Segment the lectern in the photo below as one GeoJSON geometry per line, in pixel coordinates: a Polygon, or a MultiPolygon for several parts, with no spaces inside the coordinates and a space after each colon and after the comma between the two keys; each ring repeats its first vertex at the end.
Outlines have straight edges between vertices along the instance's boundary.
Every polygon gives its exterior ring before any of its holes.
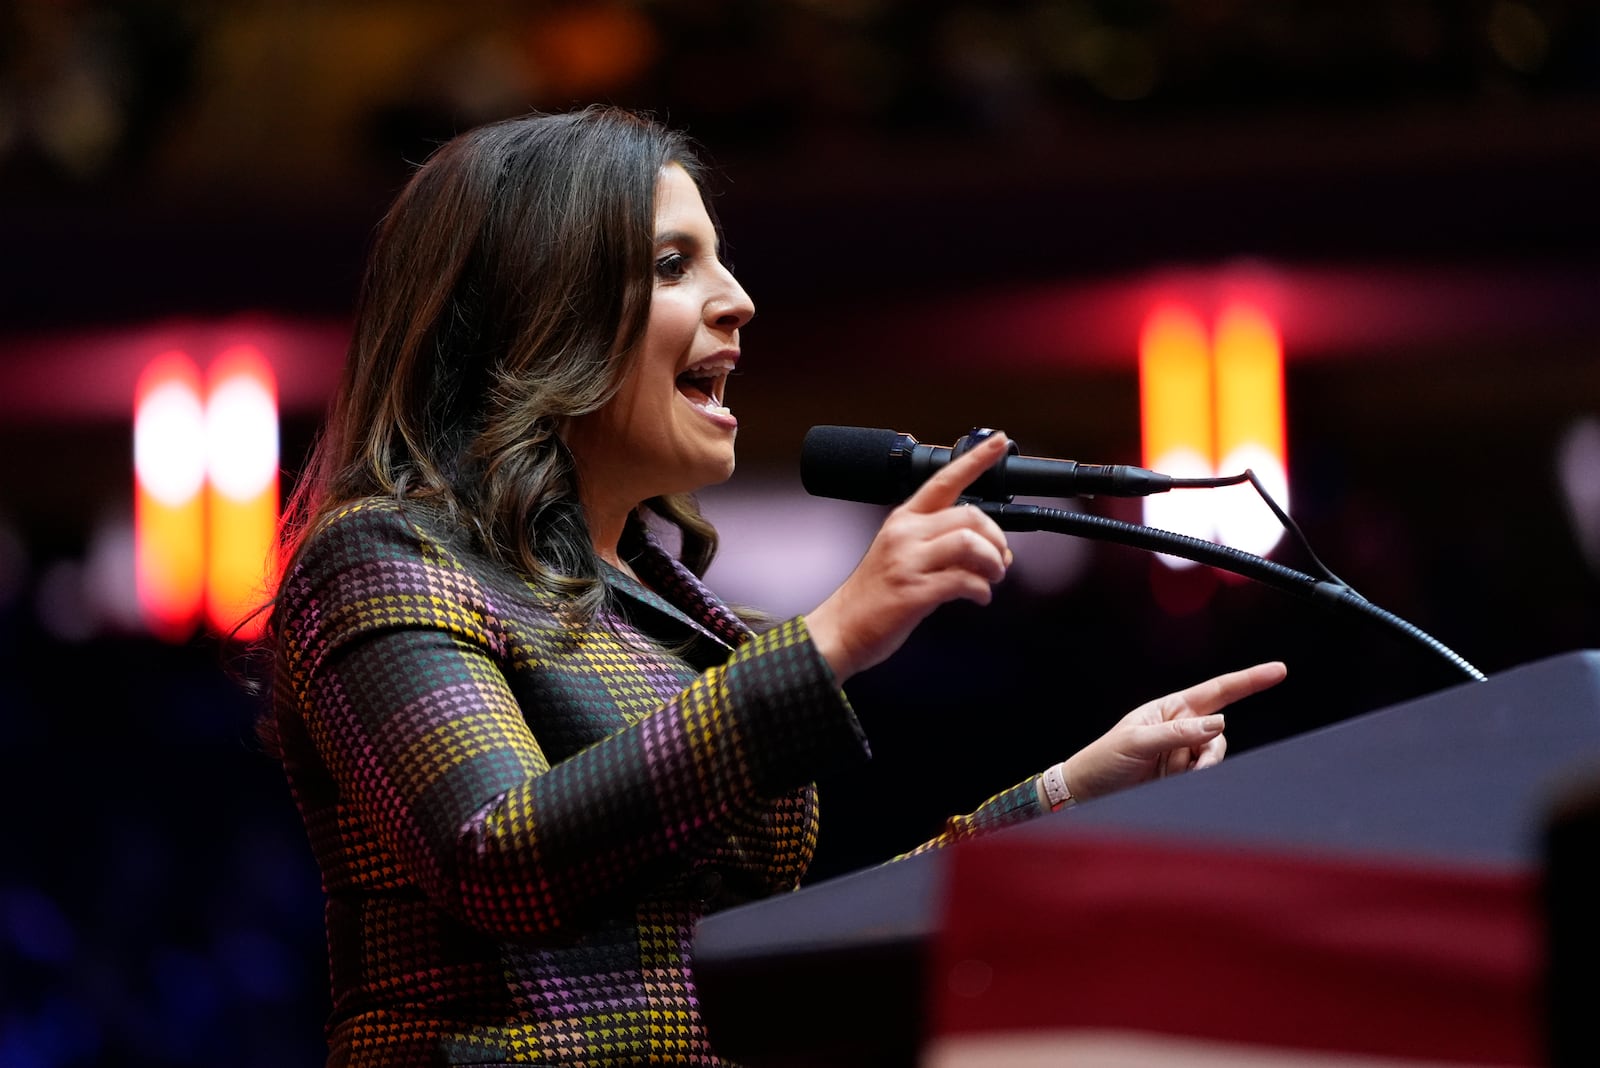
{"type": "MultiPolygon", "coordinates": [[[[1481,991],[1513,987],[1499,1035],[1512,1035],[1511,1060],[1543,1060],[1546,1001],[1560,1003],[1559,990],[1545,991],[1546,906],[1561,898],[1562,887],[1542,888],[1555,799],[1572,796],[1600,770],[1600,651],[1579,651],[1542,660],[1231,757],[1215,770],[1161,780],[997,833],[989,839],[877,867],[705,918],[696,936],[695,964],[708,1025],[723,1055],[754,1066],[914,1064],[940,1021],[930,1018],[951,984],[980,987],[1001,981],[981,958],[967,976],[931,975],[933,968],[961,965],[946,958],[952,872],[988,858],[1039,856],[1027,878],[1089,888],[1092,877],[1068,870],[1074,855],[1125,866],[1130,849],[1144,863],[1169,848],[1176,862],[1242,872],[1236,888],[1220,877],[1203,890],[1213,902],[1237,892],[1248,916],[1248,894],[1269,869],[1327,866],[1367,892],[1387,884],[1424,918],[1432,914],[1418,887],[1436,887],[1459,906],[1467,891],[1480,895],[1461,911],[1460,944],[1505,947],[1481,991]]],[[[1571,817],[1566,853],[1595,846],[1580,833],[1597,821],[1571,817]]],[[[1131,901],[1124,911],[1149,908],[1152,922],[1170,922],[1172,902],[1131,901]]],[[[1155,1032],[1174,1026],[1153,1003],[1149,1023],[1155,1032]]],[[[1071,927],[1073,914],[1046,917],[1051,932],[1071,927]]],[[[1284,947],[1269,947],[1268,955],[1282,963],[1284,947]]],[[[1078,974],[1070,981],[1091,984],[1097,976],[1078,974]]],[[[1291,878],[1285,887],[1317,884],[1291,878]]]]}

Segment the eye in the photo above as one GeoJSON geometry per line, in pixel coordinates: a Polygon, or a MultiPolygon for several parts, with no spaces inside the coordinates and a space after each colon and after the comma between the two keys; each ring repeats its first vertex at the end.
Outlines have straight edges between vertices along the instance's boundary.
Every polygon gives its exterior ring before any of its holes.
{"type": "Polygon", "coordinates": [[[677,281],[684,277],[689,267],[689,259],[680,252],[669,252],[657,258],[655,262],[655,271],[658,278],[668,281],[677,281]]]}

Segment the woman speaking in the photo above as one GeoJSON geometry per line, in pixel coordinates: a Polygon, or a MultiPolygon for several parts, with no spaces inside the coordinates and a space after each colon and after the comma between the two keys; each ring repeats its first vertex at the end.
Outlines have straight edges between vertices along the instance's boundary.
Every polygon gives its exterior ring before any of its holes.
{"type": "MultiPolygon", "coordinates": [[[[285,536],[291,564],[272,609],[273,699],[262,726],[281,759],[323,876],[331,986],[330,1065],[721,1065],[698,1008],[690,941],[705,912],[798,886],[817,841],[816,778],[868,757],[867,732],[840,688],[852,675],[890,656],[933,608],[957,598],[986,604],[1012,558],[1001,530],[957,497],[1006,447],[998,435],[947,465],[887,518],[856,570],[814,611],[757,631],[700,583],[717,541],[689,494],[732,474],[737,424],[726,388],[755,306],[719,257],[719,230],[700,192],[701,162],[684,137],[627,111],[596,108],[489,124],[448,142],[415,172],[382,223],[365,276],[346,365],[325,426],[291,502],[285,536]],[[668,555],[654,531],[674,526],[682,549],[668,555]]],[[[1284,666],[1270,663],[1219,677],[1135,709],[1096,742],[950,822],[929,849],[1167,773],[1214,764],[1225,752],[1221,707],[1279,681],[1284,666]]]]}

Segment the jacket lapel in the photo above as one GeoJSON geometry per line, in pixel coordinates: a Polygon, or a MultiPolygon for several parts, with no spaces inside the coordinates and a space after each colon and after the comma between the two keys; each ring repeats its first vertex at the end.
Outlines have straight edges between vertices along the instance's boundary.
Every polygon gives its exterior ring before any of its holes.
{"type": "Polygon", "coordinates": [[[669,620],[679,630],[686,629],[694,636],[716,644],[718,661],[751,636],[752,631],[685,567],[666,552],[652,532],[638,520],[631,521],[624,542],[624,555],[644,582],[639,582],[622,572],[603,564],[605,581],[610,588],[619,595],[620,607],[638,623],[645,624],[638,614],[641,610],[659,620],[669,620]]]}

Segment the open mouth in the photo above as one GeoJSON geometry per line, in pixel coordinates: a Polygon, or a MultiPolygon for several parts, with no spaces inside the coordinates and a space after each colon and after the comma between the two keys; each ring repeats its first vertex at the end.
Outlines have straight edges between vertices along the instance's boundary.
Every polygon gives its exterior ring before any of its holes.
{"type": "Polygon", "coordinates": [[[692,404],[709,412],[728,415],[729,411],[723,404],[727,379],[732,369],[731,364],[717,363],[703,365],[691,368],[678,375],[675,381],[678,391],[692,404]]]}

